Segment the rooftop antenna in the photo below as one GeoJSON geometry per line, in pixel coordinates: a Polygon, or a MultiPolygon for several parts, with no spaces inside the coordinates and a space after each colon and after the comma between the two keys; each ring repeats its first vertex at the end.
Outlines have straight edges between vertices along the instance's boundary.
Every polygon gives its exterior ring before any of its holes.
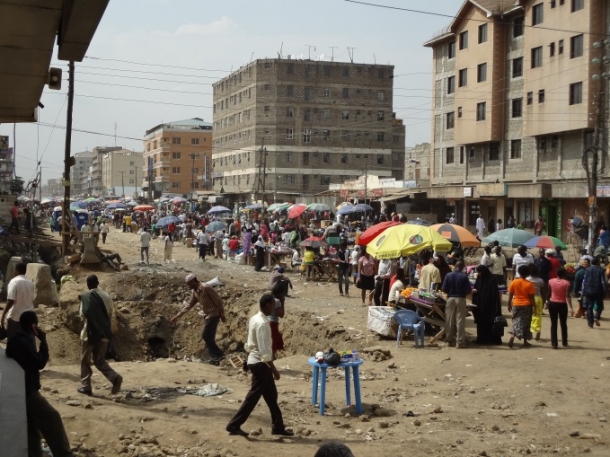
{"type": "Polygon", "coordinates": [[[282,53],[283,47],[283,43],[282,41],[280,49],[278,53],[278,58],[282,59],[283,57],[282,53]]]}
{"type": "Polygon", "coordinates": [[[355,62],[354,61],[354,49],[357,49],[354,47],[347,47],[348,53],[350,60],[351,63],[355,62]]]}
{"type": "Polygon", "coordinates": [[[376,57],[374,53],[374,63],[376,66],[376,57]]]}
{"type": "Polygon", "coordinates": [[[312,47],[315,53],[316,51],[316,47],[312,45],[306,45],[309,49],[308,60],[311,60],[311,49],[312,47]]]}
{"type": "Polygon", "coordinates": [[[330,47],[331,51],[331,62],[334,62],[334,49],[337,49],[337,46],[332,46],[330,47]]]}
{"type": "Polygon", "coordinates": [[[116,142],[117,134],[117,124],[115,121],[114,126],[114,144],[115,148],[116,146],[117,140],[116,142]]]}
{"type": "Polygon", "coordinates": [[[254,56],[254,52],[252,52],[250,60],[250,64],[252,61],[254,56]]]}

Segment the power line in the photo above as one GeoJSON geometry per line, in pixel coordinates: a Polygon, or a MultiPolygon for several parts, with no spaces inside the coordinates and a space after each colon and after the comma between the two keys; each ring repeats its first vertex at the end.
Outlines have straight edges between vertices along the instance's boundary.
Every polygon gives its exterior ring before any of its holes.
{"type": "Polygon", "coordinates": [[[165,64],[158,64],[138,62],[116,59],[104,58],[93,56],[85,56],[86,59],[96,60],[103,61],[111,61],[136,65],[149,66],[163,67],[184,69],[189,70],[200,71],[217,72],[230,73],[231,71],[224,70],[210,69],[197,68],[187,67],[165,64]]]}

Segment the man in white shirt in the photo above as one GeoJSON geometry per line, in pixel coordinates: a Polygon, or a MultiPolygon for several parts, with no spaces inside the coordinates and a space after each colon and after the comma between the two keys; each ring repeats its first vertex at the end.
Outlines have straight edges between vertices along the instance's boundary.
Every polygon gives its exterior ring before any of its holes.
{"type": "Polygon", "coordinates": [[[507,265],[505,256],[502,253],[501,246],[496,246],[493,252],[490,257],[492,261],[491,273],[495,276],[498,283],[503,285],[506,284],[505,275],[505,270],[507,265]]]}
{"type": "Polygon", "coordinates": [[[146,262],[148,265],[149,261],[149,250],[151,238],[151,234],[148,232],[147,228],[143,228],[143,230],[140,236],[141,259],[141,263],[144,263],[144,254],[146,254],[146,262]]]}
{"type": "Polygon", "coordinates": [[[533,264],[534,260],[533,256],[527,252],[527,247],[522,245],[518,247],[518,251],[513,257],[512,263],[512,267],[514,278],[520,278],[518,271],[519,266],[533,264]]]}
{"type": "Polygon", "coordinates": [[[388,298],[389,294],[389,286],[391,275],[391,271],[392,261],[388,259],[379,260],[378,273],[376,278],[374,294],[374,301],[376,306],[384,306],[388,298]]]}
{"type": "Polygon", "coordinates": [[[476,221],[476,229],[479,237],[481,240],[484,236],[485,226],[485,221],[482,217],[482,215],[479,215],[478,219],[476,221]]]}
{"type": "Polygon", "coordinates": [[[481,258],[480,263],[480,264],[489,267],[493,266],[492,265],[491,254],[492,250],[491,246],[486,246],[484,249],[484,253],[481,258]]]}
{"type": "Polygon", "coordinates": [[[441,278],[440,271],[434,264],[434,258],[430,257],[428,264],[421,269],[419,283],[420,288],[428,289],[432,286],[434,288],[441,285],[442,281],[441,278]]]}
{"type": "Polygon", "coordinates": [[[273,363],[272,340],[269,316],[275,308],[275,297],[271,294],[264,294],[259,301],[260,311],[254,316],[249,321],[247,342],[245,348],[248,353],[247,370],[251,372],[252,376],[251,388],[237,412],[230,421],[226,428],[230,435],[239,435],[247,437],[248,433],[240,428],[247,421],[262,396],[270,409],[272,424],[272,435],[290,436],[294,434],[285,429],[281,411],[277,403],[278,394],[275,380],[280,380],[280,375],[273,363]]]}
{"type": "Polygon", "coordinates": [[[34,307],[33,302],[35,291],[33,282],[25,277],[27,267],[25,263],[18,263],[15,267],[15,272],[16,276],[10,281],[7,287],[7,304],[3,312],[0,322],[4,325],[6,324],[7,336],[9,339],[16,331],[20,329],[20,317],[23,312],[28,311],[33,311],[34,307]]]}
{"type": "Polygon", "coordinates": [[[201,258],[204,262],[207,253],[209,240],[208,236],[204,229],[198,233],[197,238],[197,242],[199,250],[199,258],[201,258]]]}

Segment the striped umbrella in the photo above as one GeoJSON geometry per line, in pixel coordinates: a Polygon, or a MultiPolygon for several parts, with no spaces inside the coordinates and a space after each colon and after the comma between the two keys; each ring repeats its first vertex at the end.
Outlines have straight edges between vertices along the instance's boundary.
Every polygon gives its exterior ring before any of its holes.
{"type": "Polygon", "coordinates": [[[536,248],[553,249],[558,246],[563,249],[567,249],[567,246],[559,239],[555,237],[549,236],[537,236],[524,243],[525,246],[529,248],[536,248]]]}

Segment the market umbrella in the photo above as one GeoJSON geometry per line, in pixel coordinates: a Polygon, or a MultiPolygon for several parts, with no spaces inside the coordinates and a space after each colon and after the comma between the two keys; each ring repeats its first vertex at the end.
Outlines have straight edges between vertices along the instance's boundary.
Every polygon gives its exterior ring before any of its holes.
{"type": "Polygon", "coordinates": [[[106,201],[107,204],[122,203],[120,200],[114,199],[116,200],[112,200],[106,201]]]}
{"type": "Polygon", "coordinates": [[[162,218],[161,218],[157,221],[155,225],[157,229],[162,229],[168,226],[172,222],[176,224],[180,222],[181,222],[179,218],[175,216],[167,216],[162,218]]]}
{"type": "Polygon", "coordinates": [[[126,203],[129,206],[134,207],[138,206],[138,203],[135,201],[130,201],[126,203]]]}
{"type": "Polygon", "coordinates": [[[326,241],[322,238],[313,236],[308,238],[304,240],[300,243],[300,246],[305,247],[317,248],[322,247],[327,245],[326,241]]]}
{"type": "Polygon", "coordinates": [[[524,244],[531,239],[535,237],[533,233],[514,228],[508,228],[496,232],[484,238],[483,241],[490,244],[495,241],[499,242],[500,246],[509,247],[517,247],[524,244]]]}
{"type": "Polygon", "coordinates": [[[292,206],[288,212],[288,218],[290,219],[294,219],[298,217],[306,211],[307,207],[307,205],[303,204],[296,204],[292,206]]]}
{"type": "Polygon", "coordinates": [[[224,206],[214,206],[206,213],[209,214],[226,213],[230,213],[233,211],[228,208],[224,206]]]}
{"type": "Polygon", "coordinates": [[[401,224],[389,228],[372,240],[367,246],[367,252],[377,259],[392,259],[417,253],[424,249],[433,249],[439,252],[447,252],[451,250],[452,246],[451,242],[442,237],[438,232],[427,227],[423,226],[407,224],[401,224]]]}
{"type": "Polygon", "coordinates": [[[87,208],[87,203],[82,201],[78,201],[76,202],[72,202],[70,205],[70,209],[72,210],[83,209],[87,208]]]}
{"type": "Polygon", "coordinates": [[[365,246],[371,241],[387,229],[393,226],[401,224],[399,222],[388,221],[376,224],[370,227],[359,236],[358,245],[365,246]]]}
{"type": "Polygon", "coordinates": [[[353,213],[354,212],[355,205],[346,205],[338,209],[338,210],[336,214],[340,215],[344,215],[353,213]]]}
{"type": "Polygon", "coordinates": [[[135,206],[134,209],[136,211],[150,211],[154,210],[154,207],[150,205],[137,205],[139,206],[135,206]]]}
{"type": "Polygon", "coordinates": [[[445,238],[454,243],[458,243],[465,247],[480,247],[480,241],[470,232],[464,227],[454,224],[436,224],[429,227],[433,230],[435,230],[445,238]]]}
{"type": "Polygon", "coordinates": [[[266,209],[270,212],[281,211],[287,209],[287,208],[292,205],[289,203],[275,203],[271,205],[266,209]]]}
{"type": "Polygon", "coordinates": [[[227,228],[227,226],[224,222],[220,221],[214,221],[212,222],[206,226],[206,232],[215,232],[219,230],[222,230],[227,228]]]}
{"type": "Polygon", "coordinates": [[[53,203],[56,201],[52,198],[46,198],[40,201],[42,202],[39,203],[44,204],[53,203]]]}
{"type": "Polygon", "coordinates": [[[353,206],[353,204],[349,202],[346,201],[341,203],[335,208],[338,210],[347,206],[353,206]]]}
{"type": "Polygon", "coordinates": [[[259,203],[255,203],[246,206],[245,209],[259,211],[263,209],[264,208],[263,204],[259,203]]]}
{"type": "Polygon", "coordinates": [[[321,212],[330,211],[331,209],[328,205],[317,203],[313,203],[309,205],[308,204],[307,209],[308,211],[312,211],[321,212]]]}
{"type": "Polygon", "coordinates": [[[415,218],[417,219],[408,220],[408,224],[424,226],[430,226],[430,222],[423,220],[420,218],[415,218]]]}
{"type": "Polygon", "coordinates": [[[54,207],[53,211],[61,211],[64,209],[60,206],[55,206],[57,207],[54,207]]]}
{"type": "Polygon", "coordinates": [[[536,248],[553,249],[558,246],[563,249],[567,249],[567,246],[559,239],[555,237],[549,236],[535,236],[523,244],[529,248],[536,248]]]}
{"type": "Polygon", "coordinates": [[[87,203],[98,202],[99,200],[99,199],[92,197],[90,197],[85,200],[87,203]]]}
{"type": "Polygon", "coordinates": [[[182,197],[175,197],[172,201],[173,204],[183,203],[187,201],[187,199],[182,197]]]}
{"type": "Polygon", "coordinates": [[[360,212],[373,211],[373,209],[370,205],[366,204],[358,204],[353,206],[353,212],[360,212]]]}
{"type": "Polygon", "coordinates": [[[125,208],[125,204],[119,202],[117,203],[111,203],[107,205],[107,209],[123,209],[125,208]]]}

